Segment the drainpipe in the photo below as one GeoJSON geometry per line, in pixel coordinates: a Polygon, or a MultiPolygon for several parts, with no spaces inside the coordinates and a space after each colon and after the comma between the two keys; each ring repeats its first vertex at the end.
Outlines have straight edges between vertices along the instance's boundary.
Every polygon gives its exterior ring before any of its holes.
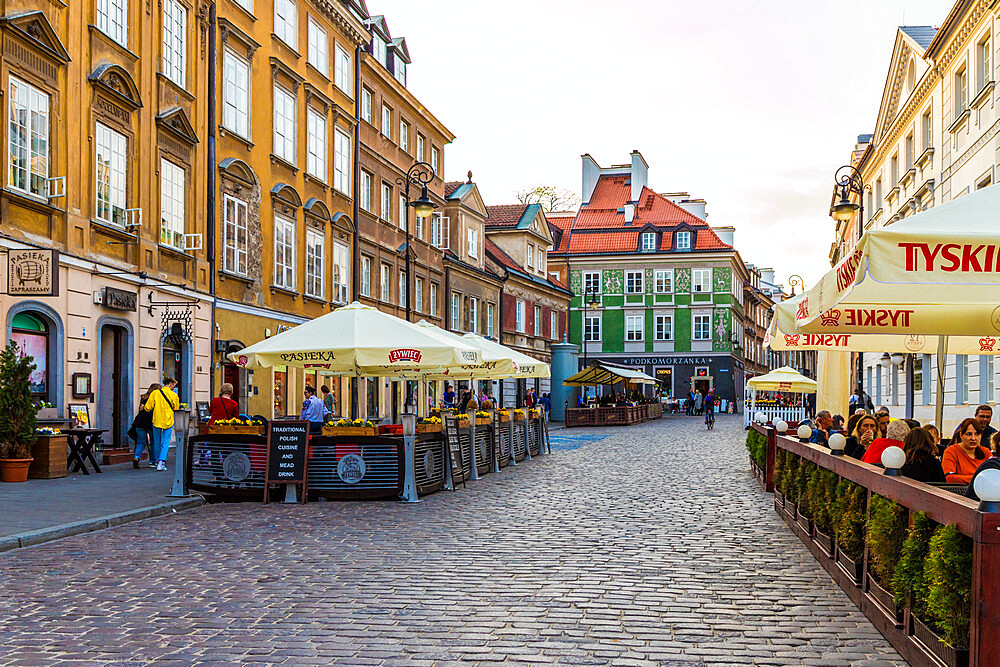
{"type": "MultiPolygon", "coordinates": [[[[216,177],[216,75],[216,26],[217,22],[216,5],[213,1],[209,7],[208,64],[208,84],[207,107],[208,126],[207,130],[208,156],[206,211],[207,227],[206,231],[209,269],[209,293],[211,297],[211,338],[213,342],[210,352],[213,362],[215,358],[214,342],[217,336],[216,321],[216,177]]],[[[215,396],[215,364],[212,363],[210,369],[210,396],[215,396]]]]}
{"type": "MultiPolygon", "coordinates": [[[[359,44],[355,50],[354,95],[354,128],[352,182],[353,202],[352,268],[351,292],[352,302],[358,300],[359,290],[358,286],[360,261],[359,250],[359,227],[360,205],[359,199],[360,177],[360,128],[361,118],[360,114],[361,96],[361,59],[364,52],[359,44]]],[[[359,398],[361,378],[356,375],[349,380],[352,384],[351,399],[351,416],[355,419],[359,417],[359,398]]]]}
{"type": "MultiPolygon", "coordinates": [[[[509,275],[506,269],[504,270],[505,276],[501,280],[497,310],[498,318],[498,327],[497,342],[502,345],[503,320],[503,304],[504,286],[509,275]]],[[[497,401],[500,408],[503,404],[503,379],[498,380],[498,396],[497,401]]]]}
{"type": "Polygon", "coordinates": [[[444,321],[446,330],[451,330],[452,326],[451,319],[451,303],[452,297],[450,287],[450,268],[445,264],[445,314],[444,321]]]}

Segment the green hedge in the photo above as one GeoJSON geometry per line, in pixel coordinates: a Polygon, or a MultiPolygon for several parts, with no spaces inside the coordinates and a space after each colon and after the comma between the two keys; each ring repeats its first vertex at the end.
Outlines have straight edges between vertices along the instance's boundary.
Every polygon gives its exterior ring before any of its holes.
{"type": "Polygon", "coordinates": [[[899,561],[895,567],[892,582],[895,604],[900,608],[908,606],[913,614],[923,619],[927,618],[926,612],[927,586],[923,575],[931,538],[936,525],[924,512],[914,512],[912,519],[912,523],[902,544],[899,561]]]}
{"type": "Polygon", "coordinates": [[[813,509],[809,489],[809,484],[813,474],[817,469],[817,465],[810,461],[802,459],[799,464],[796,476],[796,495],[798,499],[798,507],[801,514],[809,518],[813,517],[813,509]]]}
{"type": "Polygon", "coordinates": [[[757,432],[754,428],[750,428],[747,433],[746,440],[746,446],[751,460],[761,469],[765,469],[766,465],[766,436],[757,432]]]}
{"type": "Polygon", "coordinates": [[[852,560],[857,561],[862,557],[864,549],[866,489],[852,482],[841,479],[836,488],[835,501],[837,545],[852,560]]]}
{"type": "Polygon", "coordinates": [[[784,473],[786,465],[786,458],[787,454],[785,450],[777,448],[775,454],[775,461],[773,473],[773,483],[776,490],[783,495],[785,494],[784,485],[784,473]]]}
{"type": "Polygon", "coordinates": [[[898,563],[907,528],[907,509],[893,501],[874,494],[869,503],[867,522],[867,542],[869,553],[868,563],[870,572],[880,585],[892,592],[894,571],[898,563]]]}
{"type": "Polygon", "coordinates": [[[787,451],[785,458],[782,479],[783,486],[782,492],[788,502],[795,503],[798,501],[798,470],[800,466],[800,457],[787,451]]]}
{"type": "Polygon", "coordinates": [[[961,533],[955,525],[949,524],[938,528],[931,537],[926,561],[924,567],[924,578],[927,590],[926,611],[930,621],[934,624],[946,642],[957,648],[967,648],[969,643],[971,616],[971,593],[973,560],[971,539],[961,533]]]}
{"type": "Polygon", "coordinates": [[[827,535],[832,535],[834,531],[834,520],[835,514],[833,506],[838,478],[836,474],[823,468],[817,467],[811,474],[808,487],[809,504],[812,514],[812,518],[817,529],[827,535]]]}

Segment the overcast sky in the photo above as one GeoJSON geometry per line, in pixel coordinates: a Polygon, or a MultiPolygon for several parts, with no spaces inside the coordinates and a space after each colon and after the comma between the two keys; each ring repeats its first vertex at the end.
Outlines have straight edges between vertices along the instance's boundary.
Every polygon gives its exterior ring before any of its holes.
{"type": "Polygon", "coordinates": [[[827,213],[834,171],[847,161],[857,135],[873,130],[898,25],[941,25],[953,3],[948,0],[760,0],[508,0],[502,3],[462,0],[367,0],[371,14],[384,14],[393,37],[406,37],[413,61],[408,72],[410,89],[458,138],[446,150],[446,177],[462,181],[470,168],[488,204],[512,202],[517,190],[540,183],[580,191],[580,155],[588,152],[603,166],[627,161],[630,150],[639,149],[649,164],[649,186],[657,191],[687,191],[708,201],[709,224],[736,226],[735,243],[744,260],[775,268],[780,281],[797,272],[811,285],[827,268],[834,227],[827,213]]]}

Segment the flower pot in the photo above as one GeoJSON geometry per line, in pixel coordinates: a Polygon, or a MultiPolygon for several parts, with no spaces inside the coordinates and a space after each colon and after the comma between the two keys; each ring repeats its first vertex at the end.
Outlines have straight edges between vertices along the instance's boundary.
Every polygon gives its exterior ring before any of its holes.
{"type": "Polygon", "coordinates": [[[416,424],[415,430],[416,434],[435,433],[440,433],[442,429],[441,424],[416,424]]]}
{"type": "Polygon", "coordinates": [[[956,648],[944,642],[930,627],[915,616],[911,614],[913,625],[913,635],[915,640],[924,648],[948,667],[967,667],[969,662],[969,649],[956,648]]]}
{"type": "Polygon", "coordinates": [[[356,427],[352,426],[348,427],[324,426],[322,429],[322,436],[375,436],[375,427],[356,427]]]}
{"type": "Polygon", "coordinates": [[[886,612],[889,617],[895,619],[896,627],[902,627],[903,623],[903,615],[902,610],[898,609],[895,603],[893,594],[878,584],[869,572],[866,577],[867,581],[867,587],[869,596],[886,612]]]}
{"type": "Polygon", "coordinates": [[[812,519],[796,510],[796,522],[799,526],[806,534],[806,535],[811,537],[812,531],[812,519]]]}
{"type": "Polygon", "coordinates": [[[26,482],[28,478],[28,474],[31,463],[34,459],[28,458],[26,459],[0,459],[0,481],[5,482],[26,482]]]}
{"type": "Polygon", "coordinates": [[[837,563],[839,568],[848,576],[852,578],[856,585],[860,587],[862,583],[863,565],[863,561],[856,562],[845,554],[838,546],[837,553],[837,563]]]}
{"type": "Polygon", "coordinates": [[[216,424],[212,424],[207,426],[207,433],[211,435],[262,435],[265,427],[254,425],[238,425],[216,424]]]}
{"type": "Polygon", "coordinates": [[[814,527],[813,536],[813,540],[819,547],[822,552],[826,554],[827,557],[832,557],[834,552],[833,537],[827,534],[814,527]]]}
{"type": "Polygon", "coordinates": [[[488,417],[476,417],[476,425],[478,426],[489,425],[492,420],[488,417]]]}
{"type": "Polygon", "coordinates": [[[49,408],[41,408],[37,411],[36,416],[36,420],[53,420],[58,419],[58,409],[54,407],[49,408]]]}
{"type": "Polygon", "coordinates": [[[31,454],[33,461],[30,466],[29,473],[30,478],[47,479],[65,477],[67,472],[68,435],[62,434],[58,435],[39,435],[32,445],[31,454]]]}

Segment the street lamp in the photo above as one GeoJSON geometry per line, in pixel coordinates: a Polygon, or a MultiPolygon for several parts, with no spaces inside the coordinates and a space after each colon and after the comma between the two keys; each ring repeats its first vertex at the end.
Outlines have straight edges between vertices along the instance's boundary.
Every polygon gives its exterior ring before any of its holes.
{"type": "MultiPolygon", "coordinates": [[[[588,345],[587,326],[589,307],[598,308],[600,305],[600,298],[599,286],[586,285],[584,291],[581,295],[583,302],[584,309],[583,326],[583,345],[584,369],[588,368],[588,356],[587,349],[588,345]]],[[[586,397],[586,387],[584,392],[586,397]]]]}
{"type": "MultiPolygon", "coordinates": [[[[858,234],[859,240],[863,230],[864,216],[864,185],[862,177],[859,171],[851,165],[844,165],[835,172],[835,187],[840,188],[840,201],[831,207],[831,215],[840,222],[848,222],[857,210],[859,215],[858,234]],[[849,200],[849,194],[856,194],[858,198],[858,205],[849,200]]],[[[863,353],[857,352],[857,375],[858,397],[863,393],[863,353]]]]}
{"type": "Polygon", "coordinates": [[[803,278],[797,274],[794,274],[789,277],[788,281],[792,291],[791,296],[795,296],[795,287],[797,286],[801,288],[804,293],[806,287],[803,278]]]}
{"type": "MultiPolygon", "coordinates": [[[[427,185],[434,179],[434,168],[427,162],[416,162],[409,169],[404,178],[397,178],[396,181],[399,186],[404,188],[404,196],[407,209],[412,207],[417,217],[428,218],[435,210],[435,205],[428,195],[427,185]],[[420,197],[412,202],[410,198],[410,186],[420,186],[421,190],[420,197]]],[[[404,216],[406,237],[405,252],[405,306],[406,322],[411,320],[411,247],[411,230],[409,220],[408,209],[400,212],[404,216]]]]}

